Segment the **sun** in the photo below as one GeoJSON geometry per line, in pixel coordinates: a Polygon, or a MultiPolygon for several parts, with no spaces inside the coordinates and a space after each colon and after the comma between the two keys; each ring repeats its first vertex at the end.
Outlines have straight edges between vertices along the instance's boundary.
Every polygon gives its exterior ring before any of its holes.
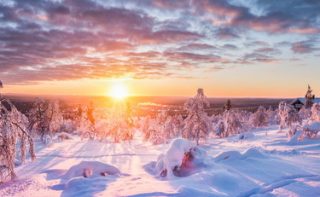
{"type": "Polygon", "coordinates": [[[122,100],[126,98],[127,96],[128,98],[128,91],[127,87],[124,84],[118,83],[112,85],[109,92],[109,97],[110,95],[113,99],[118,100],[122,100]]]}

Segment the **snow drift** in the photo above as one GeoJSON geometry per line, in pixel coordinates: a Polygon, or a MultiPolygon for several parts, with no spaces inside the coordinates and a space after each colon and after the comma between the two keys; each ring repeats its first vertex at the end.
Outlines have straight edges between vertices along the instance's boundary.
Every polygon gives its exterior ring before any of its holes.
{"type": "Polygon", "coordinates": [[[116,175],[120,174],[120,172],[116,167],[103,163],[96,161],[83,161],[77,165],[74,166],[69,169],[63,177],[62,175],[62,181],[69,180],[75,177],[85,177],[87,178],[92,177],[90,178],[101,176],[116,175]]]}

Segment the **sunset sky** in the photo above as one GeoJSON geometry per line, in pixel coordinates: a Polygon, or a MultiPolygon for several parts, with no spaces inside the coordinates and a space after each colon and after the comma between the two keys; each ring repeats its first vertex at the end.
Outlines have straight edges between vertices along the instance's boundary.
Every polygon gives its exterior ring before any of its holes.
{"type": "Polygon", "coordinates": [[[198,87],[204,88],[207,95],[213,97],[290,97],[303,96],[309,83],[314,90],[316,95],[320,96],[320,0],[312,0],[172,0],[60,0],[0,0],[0,79],[4,84],[3,93],[42,95],[107,95],[113,84],[122,84],[127,87],[130,95],[185,96],[192,96],[198,87]]]}

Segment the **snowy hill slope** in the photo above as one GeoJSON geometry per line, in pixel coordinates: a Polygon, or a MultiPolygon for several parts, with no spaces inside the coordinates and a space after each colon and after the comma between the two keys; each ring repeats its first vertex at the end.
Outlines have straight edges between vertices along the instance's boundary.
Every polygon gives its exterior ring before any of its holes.
{"type": "Polygon", "coordinates": [[[207,151],[203,167],[186,177],[161,178],[149,172],[146,167],[157,160],[158,156],[168,148],[168,144],[155,146],[136,139],[130,143],[117,144],[97,141],[82,141],[76,137],[70,140],[54,143],[37,152],[37,160],[31,163],[27,163],[17,168],[18,180],[0,185],[0,196],[33,196],[37,197],[54,196],[139,196],[143,197],[152,196],[311,196],[320,196],[320,139],[308,140],[293,144],[288,142],[284,132],[279,133],[277,127],[272,127],[265,129],[257,130],[253,133],[243,136],[235,136],[223,139],[210,139],[200,147],[207,151]],[[92,176],[85,178],[80,174],[83,168],[93,169],[92,176]],[[102,175],[99,169],[110,169],[102,175]]]}

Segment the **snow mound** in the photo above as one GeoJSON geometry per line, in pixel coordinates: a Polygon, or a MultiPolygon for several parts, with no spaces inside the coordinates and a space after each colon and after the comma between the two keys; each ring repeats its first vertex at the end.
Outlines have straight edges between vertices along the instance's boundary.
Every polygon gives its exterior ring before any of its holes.
{"type": "Polygon", "coordinates": [[[104,191],[109,183],[117,179],[120,172],[116,167],[96,161],[83,161],[78,164],[71,167],[65,174],[61,176],[62,170],[51,170],[47,171],[47,179],[61,178],[61,184],[53,185],[50,189],[57,190],[62,190],[62,196],[93,196],[97,193],[104,191]]]}
{"type": "Polygon", "coordinates": [[[63,181],[69,180],[75,177],[84,177],[84,173],[89,170],[90,172],[90,177],[95,177],[111,175],[115,175],[120,174],[120,172],[116,167],[106,164],[96,161],[83,161],[80,163],[70,168],[62,178],[63,181]]]}
{"type": "Polygon", "coordinates": [[[260,151],[256,148],[251,148],[247,150],[242,156],[243,158],[247,158],[251,157],[256,158],[266,158],[266,155],[265,155],[260,151]]]}
{"type": "MultiPolygon", "coordinates": [[[[204,159],[206,156],[206,152],[202,149],[198,147],[195,146],[192,142],[185,139],[179,138],[177,138],[172,141],[168,149],[166,150],[164,154],[160,154],[158,158],[156,163],[151,165],[155,168],[153,172],[157,175],[171,177],[174,175],[174,170],[179,170],[182,166],[187,154],[189,154],[190,159],[192,161],[188,166],[184,166],[184,167],[189,168],[195,168],[203,164],[204,159]],[[161,174],[164,173],[166,174],[161,174]]],[[[183,174],[188,174],[187,172],[183,172],[183,174]]],[[[183,171],[187,170],[185,169],[181,169],[183,171]]],[[[179,176],[184,176],[181,174],[179,174],[179,176]]],[[[150,167],[149,168],[148,172],[149,170],[150,172],[150,167]]]]}
{"type": "Polygon", "coordinates": [[[236,151],[228,151],[224,152],[219,155],[215,158],[215,161],[218,162],[224,160],[228,160],[241,159],[242,156],[240,152],[236,151]]]}
{"type": "Polygon", "coordinates": [[[215,159],[216,162],[219,162],[225,160],[231,161],[235,160],[251,158],[266,158],[266,155],[265,155],[260,151],[256,148],[251,148],[242,154],[240,152],[236,151],[230,151],[224,152],[218,155],[215,159]]]}

